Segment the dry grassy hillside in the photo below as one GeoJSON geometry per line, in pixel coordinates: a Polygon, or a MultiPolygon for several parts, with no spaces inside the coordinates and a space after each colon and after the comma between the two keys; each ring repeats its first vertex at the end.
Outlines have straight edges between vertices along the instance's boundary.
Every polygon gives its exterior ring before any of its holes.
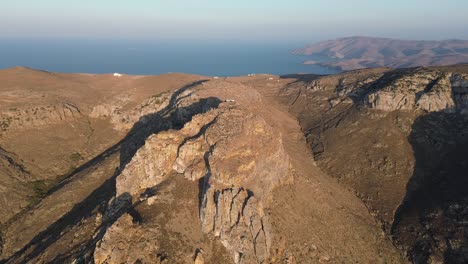
{"type": "Polygon", "coordinates": [[[2,213],[1,242],[1,259],[7,263],[171,263],[342,263],[348,261],[374,263],[402,263],[402,257],[360,200],[317,167],[297,121],[281,106],[248,82],[262,82],[269,87],[282,87],[297,80],[268,75],[221,79],[186,75],[136,76],[87,75],[51,73],[21,68],[0,71],[2,101],[1,119],[7,120],[1,135],[2,180],[11,185],[2,190],[2,209],[7,208],[7,214],[2,213]]]}
{"type": "Polygon", "coordinates": [[[319,56],[327,58],[327,61],[322,61],[306,60],[304,64],[316,64],[328,67],[336,68],[342,70],[350,70],[374,67],[391,67],[396,68],[426,66],[449,65],[468,62],[468,41],[462,40],[426,41],[415,41],[381,38],[363,37],[350,37],[326,41],[315,44],[309,45],[303,48],[294,50],[293,54],[309,56],[319,56]]]}
{"type": "Polygon", "coordinates": [[[468,135],[468,69],[466,65],[446,67],[399,69],[381,68],[353,71],[331,76],[301,75],[280,76],[262,75],[221,78],[176,74],[156,76],[126,76],[51,73],[24,68],[0,70],[0,262],[9,263],[404,263],[463,263],[467,261],[467,203],[466,154],[468,135]]]}

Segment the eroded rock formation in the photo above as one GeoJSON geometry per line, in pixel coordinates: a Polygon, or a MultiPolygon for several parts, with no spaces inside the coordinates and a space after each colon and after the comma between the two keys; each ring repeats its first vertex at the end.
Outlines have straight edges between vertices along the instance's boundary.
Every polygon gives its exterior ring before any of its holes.
{"type": "Polygon", "coordinates": [[[466,215],[462,208],[467,196],[459,191],[466,188],[464,153],[467,131],[467,67],[420,68],[395,70],[387,69],[374,69],[355,71],[332,76],[316,77],[305,76],[302,83],[295,83],[280,92],[278,98],[289,105],[289,111],[297,116],[305,132],[316,161],[319,166],[343,184],[352,188],[382,225],[384,231],[393,237],[396,244],[408,254],[408,258],[415,263],[462,263],[466,261],[466,230],[461,222],[466,220],[466,215]]]}
{"type": "Polygon", "coordinates": [[[444,72],[416,72],[416,73],[396,79],[386,86],[378,88],[380,89],[367,95],[367,101],[370,108],[387,111],[404,110],[422,110],[426,112],[457,112],[466,113],[467,92],[466,75],[448,73],[444,72]]]}
{"type": "MultiPolygon", "coordinates": [[[[7,76],[33,74],[34,83],[43,83],[38,90],[27,90],[39,99],[34,107],[52,102],[65,107],[61,118],[29,123],[22,117],[0,133],[0,178],[5,184],[0,197],[17,197],[18,203],[3,202],[13,206],[0,227],[0,260],[6,263],[302,263],[404,263],[408,260],[418,263],[463,263],[466,259],[466,161],[467,70],[462,66],[406,69],[369,69],[328,76],[303,75],[278,77],[269,75],[211,79],[199,76],[171,75],[158,77],[63,75],[22,69],[9,71],[7,76]],[[83,97],[79,91],[64,99],[44,88],[52,84],[65,84],[68,77],[73,85],[81,84],[92,97],[83,97]],[[29,188],[45,187],[31,184],[51,184],[33,201],[27,201],[29,188]],[[78,166],[55,182],[52,177],[70,163],[78,166]],[[70,132],[70,137],[56,140],[51,131],[70,132]],[[18,143],[26,134],[39,137],[23,144],[18,143]],[[46,155],[27,147],[36,144],[46,155]],[[55,152],[47,143],[53,139],[55,152]],[[65,106],[61,102],[77,102],[65,106]]],[[[2,102],[9,102],[24,91],[5,86],[0,90],[2,102]]],[[[10,113],[15,106],[1,104],[0,111],[10,113]]],[[[0,73],[0,80],[15,84],[0,73]]]]}
{"type": "MultiPolygon", "coordinates": [[[[271,234],[269,220],[263,209],[270,198],[273,189],[289,176],[289,159],[283,148],[281,135],[273,130],[265,121],[234,102],[225,102],[204,114],[196,115],[179,130],[168,130],[149,136],[142,147],[138,149],[132,159],[123,169],[116,182],[117,197],[130,193],[133,202],[144,200],[150,205],[157,203],[158,197],[150,192],[168,178],[181,174],[188,180],[199,182],[199,224],[203,232],[220,240],[232,256],[235,263],[263,263],[269,258],[271,243],[271,234]]],[[[129,221],[127,215],[110,227],[96,251],[95,261],[100,264],[106,249],[115,247],[109,244],[120,239],[105,239],[110,236],[115,237],[117,232],[126,237],[128,230],[118,228],[118,226],[129,221]]],[[[177,103],[180,108],[189,105],[197,95],[192,94],[177,103]]],[[[131,260],[119,258],[113,254],[111,259],[125,262],[131,260]]],[[[143,260],[145,256],[139,256],[143,260]]],[[[177,113],[174,117],[179,118],[177,113]]]]}

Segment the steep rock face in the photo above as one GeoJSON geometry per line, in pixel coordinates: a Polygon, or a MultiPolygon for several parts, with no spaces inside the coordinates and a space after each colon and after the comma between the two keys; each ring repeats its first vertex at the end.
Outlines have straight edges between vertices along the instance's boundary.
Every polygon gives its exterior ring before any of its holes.
{"type": "Polygon", "coordinates": [[[451,80],[452,90],[453,96],[457,109],[460,113],[464,114],[468,113],[468,76],[465,74],[453,74],[451,80]]]}
{"type": "MultiPolygon", "coordinates": [[[[179,130],[168,130],[150,136],[117,178],[116,186],[117,196],[130,194],[134,202],[145,199],[149,205],[157,203],[159,198],[152,196],[150,191],[169,178],[181,173],[187,180],[200,182],[199,224],[204,233],[220,240],[231,255],[235,263],[264,263],[270,255],[271,240],[270,223],[263,209],[269,198],[272,190],[289,176],[289,159],[283,148],[281,135],[273,130],[263,119],[253,114],[234,102],[227,102],[206,113],[195,116],[179,130]]],[[[104,240],[96,251],[95,260],[106,259],[101,248],[107,248],[112,241],[104,240]]],[[[180,108],[198,96],[191,95],[178,103],[180,108]]],[[[111,227],[108,232],[114,232],[115,228],[111,227]]]]}
{"type": "MultiPolygon", "coordinates": [[[[263,88],[276,88],[289,81],[260,75],[255,76],[213,80],[182,86],[167,95],[162,103],[153,103],[132,127],[123,139],[81,167],[59,184],[33,207],[24,212],[14,221],[6,225],[2,237],[4,246],[1,258],[7,263],[80,263],[93,261],[98,263],[286,263],[302,262],[307,263],[404,263],[398,251],[390,242],[360,200],[315,166],[297,121],[279,105],[259,92],[263,88]]],[[[120,108],[121,113],[143,113],[138,102],[120,108]]],[[[340,82],[350,88],[354,80],[359,81],[368,78],[364,76],[340,82]]],[[[351,105],[352,99],[337,102],[334,108],[351,105]]],[[[109,121],[110,117],[99,116],[91,121],[109,121]]],[[[331,107],[329,99],[323,99],[324,106],[331,107]]]]}
{"type": "Polygon", "coordinates": [[[318,166],[354,191],[356,195],[365,203],[371,213],[382,225],[384,231],[393,237],[395,244],[406,252],[408,258],[415,263],[466,263],[466,229],[462,224],[467,218],[463,209],[466,202],[466,178],[466,158],[466,142],[467,82],[468,78],[466,65],[448,67],[393,70],[385,69],[381,70],[373,69],[350,72],[332,76],[303,78],[303,83],[295,82],[279,92],[279,101],[288,104],[290,112],[297,116],[306,135],[318,166]]]}
{"type": "Polygon", "coordinates": [[[172,173],[172,166],[177,154],[177,147],[182,138],[172,134],[169,132],[162,132],[147,139],[144,146],[139,150],[137,152],[134,157],[125,168],[117,179],[116,189],[117,195],[121,195],[124,193],[128,193],[132,195],[132,197],[136,197],[148,188],[155,186],[161,182],[172,173]]]}
{"type": "Polygon", "coordinates": [[[232,252],[236,263],[265,262],[269,255],[271,240],[269,228],[270,223],[263,210],[273,188],[288,176],[289,163],[288,158],[284,151],[280,135],[274,132],[263,120],[244,113],[231,110],[226,118],[219,118],[212,130],[208,128],[207,141],[211,147],[207,159],[209,170],[203,181],[203,194],[200,215],[203,231],[212,233],[215,237],[219,237],[224,245],[232,252]]]}
{"type": "Polygon", "coordinates": [[[426,112],[437,112],[441,111],[448,112],[455,112],[466,113],[466,86],[467,78],[465,75],[440,72],[416,72],[416,73],[393,80],[389,85],[382,87],[377,91],[367,95],[367,103],[370,108],[386,111],[405,110],[422,110],[426,112]]]}
{"type": "Polygon", "coordinates": [[[145,99],[142,103],[134,107],[128,107],[132,103],[131,99],[131,94],[126,94],[113,98],[106,103],[93,107],[89,116],[92,118],[96,118],[105,119],[109,117],[114,129],[121,131],[127,131],[137,122],[139,118],[161,110],[162,109],[167,106],[168,98],[171,93],[162,93],[145,99]]]}
{"type": "Polygon", "coordinates": [[[10,153],[16,163],[21,165],[27,173],[16,172],[9,169],[9,160],[1,160],[0,171],[0,223],[6,222],[19,211],[27,210],[45,195],[50,188],[71,174],[79,167],[100,154],[123,138],[128,131],[140,117],[160,110],[169,96],[166,92],[200,80],[200,76],[173,74],[162,76],[128,76],[115,77],[109,74],[70,74],[49,72],[20,67],[0,70],[0,147],[10,153]]]}
{"type": "MultiPolygon", "coordinates": [[[[314,263],[341,261],[348,259],[369,261],[375,263],[400,263],[401,259],[397,251],[380,231],[364,206],[348,192],[319,172],[310,160],[311,156],[303,144],[297,122],[283,112],[277,110],[250,87],[234,83],[213,81],[204,84],[196,90],[187,90],[177,96],[176,109],[170,114],[172,126],[148,137],[116,179],[117,199],[130,199],[132,204],[125,214],[109,227],[97,244],[94,257],[96,263],[115,262],[157,262],[162,258],[170,262],[189,263],[200,260],[200,252],[207,263],[280,263],[294,261],[308,261],[314,263]],[[222,103],[200,114],[189,114],[190,105],[197,104],[210,95],[226,99],[222,103]],[[212,259],[218,255],[211,246],[202,245],[204,239],[219,244],[229,257],[223,261],[212,259]],[[157,254],[139,253],[144,242],[137,241],[152,241],[149,249],[157,254]],[[296,155],[296,166],[292,166],[291,153],[296,155]],[[327,228],[327,221],[333,217],[333,227],[327,228]],[[132,239],[125,230],[135,230],[132,239]],[[356,237],[360,237],[355,245],[348,246],[356,237]],[[182,186],[193,189],[188,192],[181,190],[182,186]],[[288,147],[282,140],[295,144],[288,147]],[[190,199],[183,198],[187,193],[192,194],[190,199]],[[190,222],[181,226],[180,222],[190,222]],[[356,249],[361,247],[366,253],[356,249]]],[[[107,212],[119,211],[120,206],[112,207],[107,212]]]]}

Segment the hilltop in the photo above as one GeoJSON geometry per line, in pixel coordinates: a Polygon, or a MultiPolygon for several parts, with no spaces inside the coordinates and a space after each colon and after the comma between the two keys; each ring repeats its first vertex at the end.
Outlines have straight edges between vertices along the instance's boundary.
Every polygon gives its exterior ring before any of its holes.
{"type": "Polygon", "coordinates": [[[381,67],[402,68],[422,66],[434,66],[458,64],[468,62],[468,40],[419,41],[355,36],[325,41],[310,45],[294,50],[293,54],[308,56],[316,56],[325,57],[326,61],[315,61],[310,59],[305,61],[304,64],[314,64],[334,68],[341,70],[351,70],[364,68],[381,67]]]}

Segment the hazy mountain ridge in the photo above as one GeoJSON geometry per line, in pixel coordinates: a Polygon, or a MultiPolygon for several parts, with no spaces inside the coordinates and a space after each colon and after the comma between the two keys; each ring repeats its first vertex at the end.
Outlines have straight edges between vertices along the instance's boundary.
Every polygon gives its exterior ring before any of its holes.
{"type": "Polygon", "coordinates": [[[292,51],[293,54],[308,56],[320,56],[328,58],[330,61],[322,61],[306,60],[304,64],[313,64],[345,70],[349,70],[373,67],[383,67],[398,68],[424,66],[431,66],[450,65],[468,62],[468,41],[464,40],[421,41],[403,40],[384,38],[362,37],[351,37],[325,41],[309,45],[292,51]]]}

